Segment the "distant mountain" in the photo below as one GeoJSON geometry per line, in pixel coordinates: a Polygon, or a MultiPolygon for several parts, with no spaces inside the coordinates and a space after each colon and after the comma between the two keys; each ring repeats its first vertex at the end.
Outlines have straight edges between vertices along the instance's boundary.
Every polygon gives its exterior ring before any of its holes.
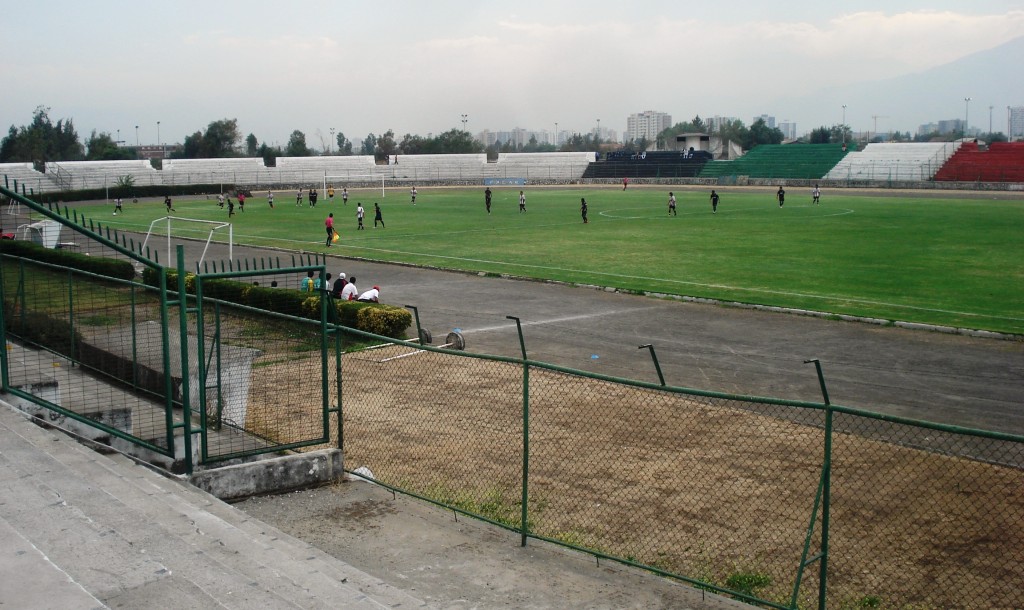
{"type": "Polygon", "coordinates": [[[874,130],[876,120],[871,117],[877,115],[877,132],[896,131],[916,133],[918,125],[950,119],[964,118],[966,109],[970,128],[989,132],[990,105],[992,130],[1005,133],[1007,126],[1007,106],[1024,105],[1024,82],[1019,72],[1024,61],[1024,35],[1007,43],[922,72],[884,80],[859,83],[825,89],[815,94],[798,98],[781,98],[767,106],[775,109],[777,120],[787,117],[797,122],[797,133],[801,134],[821,126],[831,126],[842,121],[842,105],[847,104],[846,121],[855,132],[874,130]],[[972,98],[968,105],[964,100],[965,96],[972,98]]]}

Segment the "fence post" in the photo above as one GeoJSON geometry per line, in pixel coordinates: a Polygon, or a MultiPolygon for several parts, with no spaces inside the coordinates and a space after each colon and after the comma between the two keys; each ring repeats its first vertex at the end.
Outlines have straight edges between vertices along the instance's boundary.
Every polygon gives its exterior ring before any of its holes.
{"type": "Polygon", "coordinates": [[[184,255],[184,246],[179,244],[176,248],[177,262],[177,281],[179,314],[180,350],[180,360],[182,381],[181,388],[182,415],[183,421],[183,444],[185,455],[185,462],[186,474],[192,474],[194,467],[192,456],[192,427],[190,398],[188,332],[188,316],[185,260],[184,255]]]}
{"type": "Polygon", "coordinates": [[[821,561],[819,575],[819,587],[818,606],[819,610],[826,610],[827,575],[830,519],[830,501],[832,446],[833,415],[820,361],[816,358],[806,362],[814,362],[826,410],[823,466],[821,551],[821,561]]]}
{"type": "Polygon", "coordinates": [[[638,349],[648,348],[652,357],[659,380],[661,385],[664,386],[666,385],[664,377],[658,360],[655,351],[653,344],[646,344],[638,346],[638,349]]]}
{"type": "Polygon", "coordinates": [[[527,359],[524,336],[522,331],[520,319],[514,316],[505,317],[515,321],[520,342],[524,370],[523,375],[523,460],[521,494],[521,546],[526,546],[528,531],[528,484],[529,462],[529,365],[527,359]]]}
{"type": "Polygon", "coordinates": [[[418,313],[417,307],[410,305],[405,305],[403,306],[413,311],[417,332],[418,341],[421,346],[425,344],[424,338],[424,334],[422,330],[418,313]]]}

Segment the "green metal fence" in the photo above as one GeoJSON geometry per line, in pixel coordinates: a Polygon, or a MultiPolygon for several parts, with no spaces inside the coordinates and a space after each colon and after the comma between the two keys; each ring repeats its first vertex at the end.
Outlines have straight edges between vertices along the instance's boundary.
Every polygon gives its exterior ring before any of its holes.
{"type": "MultiPolygon", "coordinates": [[[[293,267],[282,267],[279,261],[232,260],[225,271],[187,276],[197,289],[194,295],[169,289],[168,269],[157,262],[157,252],[142,248],[136,236],[106,229],[92,221],[2,190],[10,199],[7,209],[24,238],[50,247],[25,250],[20,246],[0,256],[0,333],[7,347],[0,355],[3,391],[22,400],[24,407],[55,423],[67,425],[83,435],[114,445],[124,443],[150,451],[157,462],[180,472],[191,472],[197,464],[324,444],[330,439],[329,413],[337,413],[337,383],[329,387],[330,371],[337,371],[337,333],[327,327],[326,306],[322,304],[320,320],[301,319],[296,312],[268,312],[203,296],[205,282],[224,278],[249,282],[256,278],[283,290],[296,289],[308,270],[324,274],[323,262],[291,258],[293,267]],[[281,361],[289,361],[286,383],[267,374],[281,361]],[[115,261],[113,276],[84,270],[115,261]],[[281,391],[291,383],[300,387],[292,392],[281,391]]],[[[174,278],[186,278],[183,251],[179,245],[174,278]]]]}
{"type": "MultiPolygon", "coordinates": [[[[63,417],[179,461],[185,471],[202,463],[343,441],[346,470],[520,533],[523,540],[543,539],[651,570],[772,608],[1024,608],[1024,437],[931,424],[830,405],[821,369],[821,403],[722,394],[601,376],[538,362],[523,358],[492,357],[392,340],[332,325],[322,301],[320,321],[248,308],[209,298],[202,290],[209,279],[278,279],[285,290],[309,269],[325,273],[322,265],[240,267],[195,275],[196,295],[183,298],[167,288],[168,270],[138,251],[132,236],[114,233],[19,198],[33,213],[73,231],[73,249],[157,270],[156,287],[8,255],[0,256],[1,327],[7,347],[0,363],[4,391],[39,405],[47,418],[63,417]],[[341,354],[354,340],[375,345],[341,354]]],[[[176,277],[186,275],[180,249],[176,277]]]]}
{"type": "Polygon", "coordinates": [[[722,394],[607,377],[528,360],[492,357],[391,342],[386,347],[344,354],[342,403],[346,469],[384,485],[490,521],[532,538],[544,539],[645,568],[765,606],[781,608],[1019,608],[1024,599],[1024,438],[889,417],[828,404],[826,390],[820,404],[722,394]]]}

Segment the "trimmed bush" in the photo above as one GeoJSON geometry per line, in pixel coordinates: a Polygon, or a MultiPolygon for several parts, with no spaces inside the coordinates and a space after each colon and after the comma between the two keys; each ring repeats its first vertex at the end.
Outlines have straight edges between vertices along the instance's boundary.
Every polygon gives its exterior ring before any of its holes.
{"type": "Polygon", "coordinates": [[[74,360],[78,360],[78,352],[83,340],[79,332],[73,332],[71,324],[67,320],[55,318],[39,312],[16,312],[13,302],[5,301],[3,305],[4,309],[4,318],[7,331],[27,342],[43,347],[74,360]]]}
{"type": "Polygon", "coordinates": [[[407,309],[391,306],[374,304],[369,307],[363,308],[357,311],[358,328],[364,331],[394,338],[404,338],[405,330],[412,324],[412,315],[407,309]]]}
{"type": "MultiPolygon", "coordinates": [[[[242,305],[315,320],[320,320],[321,294],[291,289],[269,288],[226,279],[204,281],[204,296],[242,305]]],[[[328,311],[328,321],[347,327],[394,338],[405,338],[405,332],[412,324],[412,314],[406,309],[383,304],[331,299],[329,303],[335,308],[328,311]]],[[[158,286],[158,274],[155,269],[147,268],[143,270],[143,282],[154,287],[158,286]]],[[[167,290],[177,291],[177,271],[167,270],[167,290]]],[[[195,274],[186,273],[186,293],[195,294],[195,274]]]]}
{"type": "Polygon", "coordinates": [[[87,272],[118,279],[131,280],[135,278],[135,269],[131,262],[122,260],[99,256],[94,257],[66,250],[46,248],[33,242],[13,240],[0,240],[0,253],[87,272]]]}

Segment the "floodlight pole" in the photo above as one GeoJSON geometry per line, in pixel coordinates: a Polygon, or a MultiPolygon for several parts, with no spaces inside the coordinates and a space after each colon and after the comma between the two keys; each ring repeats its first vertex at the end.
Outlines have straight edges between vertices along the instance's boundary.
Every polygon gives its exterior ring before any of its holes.
{"type": "Polygon", "coordinates": [[[842,142],[845,146],[846,140],[846,111],[847,105],[843,103],[842,108],[842,123],[841,127],[842,135],[842,142]]]}
{"type": "Polygon", "coordinates": [[[962,135],[962,138],[966,139],[967,136],[966,133],[968,126],[969,106],[969,102],[973,99],[970,97],[964,97],[965,105],[965,118],[962,135]]]}

